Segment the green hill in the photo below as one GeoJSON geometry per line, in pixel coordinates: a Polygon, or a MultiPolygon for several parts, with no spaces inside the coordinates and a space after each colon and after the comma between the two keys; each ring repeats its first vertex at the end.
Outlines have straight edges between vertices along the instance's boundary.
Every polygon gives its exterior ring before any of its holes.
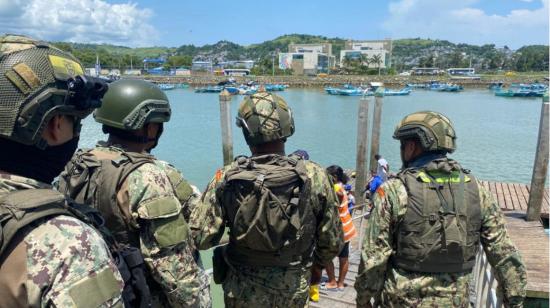
{"type": "MultiPolygon", "coordinates": [[[[321,43],[328,42],[332,44],[333,54],[338,58],[346,39],[304,34],[288,34],[261,43],[244,46],[228,41],[220,41],[214,44],[201,46],[185,45],[176,48],[172,47],[158,47],[132,48],[121,46],[58,42],[54,43],[57,47],[71,52],[87,66],[93,66],[98,55],[103,67],[129,67],[131,63],[135,67],[140,67],[144,58],[151,58],[164,57],[169,59],[172,66],[189,65],[192,60],[210,60],[216,63],[221,61],[250,59],[266,65],[271,62],[272,56],[278,52],[284,52],[288,50],[288,45],[292,43],[321,43]]],[[[461,43],[457,44],[446,40],[437,40],[417,38],[394,40],[392,44],[393,48],[392,60],[394,68],[399,71],[416,66],[429,67],[434,66],[442,68],[472,66],[482,70],[508,69],[522,71],[548,71],[548,46],[536,45],[523,47],[514,52],[505,46],[499,48],[493,44],[488,44],[480,46],[461,43]]]]}

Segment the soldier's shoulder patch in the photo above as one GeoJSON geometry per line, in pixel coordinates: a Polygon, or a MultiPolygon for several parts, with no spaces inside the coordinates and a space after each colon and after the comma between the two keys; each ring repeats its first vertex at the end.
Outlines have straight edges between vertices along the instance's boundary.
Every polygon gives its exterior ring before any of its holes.
{"type": "Polygon", "coordinates": [[[384,198],[386,195],[384,188],[381,186],[377,188],[376,193],[381,197],[379,198],[384,198]]]}
{"type": "Polygon", "coordinates": [[[217,169],[215,175],[215,181],[216,183],[220,181],[221,180],[223,176],[223,172],[221,168],[219,169],[217,169]]]}

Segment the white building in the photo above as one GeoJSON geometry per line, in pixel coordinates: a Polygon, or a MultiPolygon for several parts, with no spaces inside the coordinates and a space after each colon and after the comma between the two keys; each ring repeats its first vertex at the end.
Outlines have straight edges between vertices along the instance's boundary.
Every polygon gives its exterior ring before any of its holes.
{"type": "MultiPolygon", "coordinates": [[[[345,59],[358,59],[365,57],[369,60],[373,59],[377,55],[380,57],[379,68],[386,68],[391,67],[392,41],[389,39],[384,40],[355,41],[347,41],[345,44],[344,49],[340,51],[340,67],[342,67],[345,59]]],[[[378,66],[375,62],[369,61],[367,66],[370,68],[377,68],[378,66]]]]}
{"type": "Polygon", "coordinates": [[[329,66],[329,60],[331,64],[334,63],[334,57],[323,53],[310,52],[306,53],[279,53],[279,69],[292,69],[295,75],[315,75],[319,73],[327,73],[329,66]]]}
{"type": "Polygon", "coordinates": [[[321,43],[317,44],[289,44],[289,52],[285,53],[279,53],[279,69],[292,69],[295,75],[315,75],[319,73],[327,73],[331,67],[334,67],[335,59],[332,53],[332,45],[329,43],[321,43]]]}

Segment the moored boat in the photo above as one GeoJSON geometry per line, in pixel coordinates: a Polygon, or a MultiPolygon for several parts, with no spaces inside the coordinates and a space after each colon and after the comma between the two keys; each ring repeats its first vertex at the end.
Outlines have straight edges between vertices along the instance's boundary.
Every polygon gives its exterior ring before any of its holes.
{"type": "Polygon", "coordinates": [[[172,90],[176,88],[177,87],[173,84],[158,84],[158,87],[162,90],[172,90]]]}

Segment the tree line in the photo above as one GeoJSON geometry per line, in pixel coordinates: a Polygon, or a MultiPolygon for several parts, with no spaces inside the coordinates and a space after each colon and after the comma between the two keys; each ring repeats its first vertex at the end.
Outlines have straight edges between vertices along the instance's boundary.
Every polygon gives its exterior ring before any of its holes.
{"type": "MultiPolygon", "coordinates": [[[[132,48],[121,46],[58,42],[53,44],[60,49],[71,52],[87,67],[93,67],[98,57],[103,68],[143,68],[143,59],[163,57],[166,61],[165,69],[191,66],[193,60],[208,60],[216,64],[222,61],[251,59],[257,62],[252,73],[265,74],[286,74],[290,72],[278,69],[278,53],[287,51],[289,43],[321,43],[328,42],[332,44],[333,54],[338,58],[346,40],[338,38],[331,38],[301,34],[291,34],[258,44],[243,46],[227,41],[221,41],[215,44],[202,46],[184,45],[177,48],[160,47],[132,48]]],[[[455,44],[445,40],[416,39],[393,40],[392,68],[387,71],[380,68],[382,59],[378,59],[376,56],[344,59],[342,63],[333,73],[364,74],[390,73],[407,70],[413,67],[437,67],[443,69],[451,67],[474,67],[479,71],[513,70],[521,72],[528,71],[549,71],[549,47],[542,45],[534,45],[526,46],[514,51],[506,46],[496,47],[493,43],[479,46],[466,44],[455,44]]]]}

